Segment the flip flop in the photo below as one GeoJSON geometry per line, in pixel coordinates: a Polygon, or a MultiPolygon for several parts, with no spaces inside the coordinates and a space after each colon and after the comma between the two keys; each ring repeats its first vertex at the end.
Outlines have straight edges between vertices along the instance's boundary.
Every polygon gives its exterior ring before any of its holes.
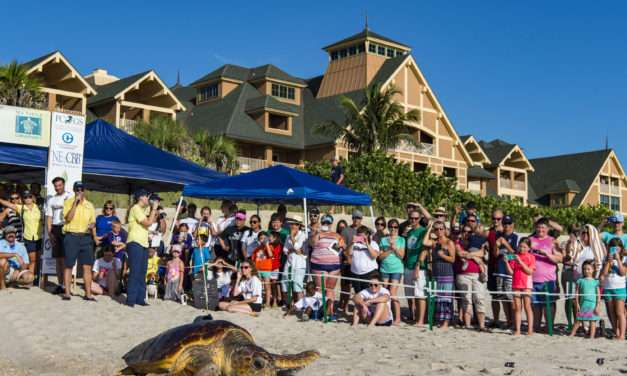
{"type": "Polygon", "coordinates": [[[62,296],[62,300],[68,301],[71,300],[71,296],[69,295],[63,294],[62,296]]]}
{"type": "Polygon", "coordinates": [[[96,302],[98,301],[92,296],[85,296],[84,295],[83,300],[87,301],[96,302]]]}

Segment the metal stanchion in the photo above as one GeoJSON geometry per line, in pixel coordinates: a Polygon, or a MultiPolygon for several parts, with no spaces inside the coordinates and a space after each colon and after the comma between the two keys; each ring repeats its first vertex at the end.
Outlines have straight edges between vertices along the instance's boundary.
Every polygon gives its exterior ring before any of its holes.
{"type": "Polygon", "coordinates": [[[545,314],[547,323],[548,331],[548,335],[551,336],[553,335],[553,321],[551,309],[551,297],[549,294],[550,292],[549,287],[549,283],[545,281],[544,288],[545,292],[547,293],[545,296],[546,310],[545,314]]]}
{"type": "Polygon", "coordinates": [[[568,325],[568,332],[570,333],[572,329],[573,323],[573,304],[572,299],[577,297],[572,297],[572,282],[568,281],[566,284],[567,295],[566,300],[566,307],[565,305],[568,325]]]}
{"type": "Polygon", "coordinates": [[[288,309],[291,307],[293,291],[292,271],[292,267],[290,265],[288,268],[288,276],[287,274],[288,280],[288,294],[287,301],[288,309]]]}
{"type": "Polygon", "coordinates": [[[428,284],[427,297],[428,303],[427,312],[428,318],[429,330],[433,330],[435,307],[434,297],[432,291],[435,290],[435,282],[431,280],[429,280],[428,284]]]}
{"type": "Polygon", "coordinates": [[[326,295],[325,284],[325,279],[324,274],[321,274],[321,291],[322,297],[323,317],[323,322],[326,323],[328,322],[327,309],[326,295]]]}

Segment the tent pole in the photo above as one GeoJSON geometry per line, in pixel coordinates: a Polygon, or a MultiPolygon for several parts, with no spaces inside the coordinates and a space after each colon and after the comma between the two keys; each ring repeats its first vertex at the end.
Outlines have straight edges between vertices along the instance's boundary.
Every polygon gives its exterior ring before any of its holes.
{"type": "Polygon", "coordinates": [[[178,202],[176,210],[174,216],[172,220],[172,223],[170,227],[168,235],[166,236],[166,240],[169,241],[171,240],[174,229],[182,204],[183,199],[183,195],[182,194],[178,202]]]}
{"type": "Polygon", "coordinates": [[[371,206],[373,205],[369,206],[370,214],[372,221],[373,225],[373,229],[377,230],[376,229],[376,220],[374,214],[373,207],[371,206]]]}
{"type": "MultiPolygon", "coordinates": [[[[309,228],[307,208],[307,199],[303,198],[304,221],[306,239],[309,240],[309,228]]],[[[306,261],[306,273],[310,273],[310,263],[306,261]]],[[[306,249],[303,249],[303,253],[305,253],[306,249]]],[[[308,243],[308,241],[307,240],[307,245],[308,243]]]]}
{"type": "Polygon", "coordinates": [[[260,216],[260,206],[258,200],[256,203],[256,212],[257,216],[260,216]]]}

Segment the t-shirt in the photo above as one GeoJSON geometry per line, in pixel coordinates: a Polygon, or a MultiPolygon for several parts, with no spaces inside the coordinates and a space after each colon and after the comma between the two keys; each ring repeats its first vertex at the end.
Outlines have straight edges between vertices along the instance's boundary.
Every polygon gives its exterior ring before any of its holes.
{"type": "Polygon", "coordinates": [[[599,286],[599,280],[592,278],[579,278],[576,282],[579,288],[579,294],[583,295],[579,298],[579,302],[582,306],[585,302],[591,305],[596,305],[597,297],[597,289],[599,286]]]}
{"type": "Polygon", "coordinates": [[[484,236],[475,233],[471,233],[468,239],[468,247],[467,247],[469,251],[473,251],[481,249],[482,246],[487,242],[487,238],[484,236]]]}
{"type": "Polygon", "coordinates": [[[71,197],[73,195],[68,192],[64,192],[58,196],[56,193],[48,196],[47,201],[45,213],[46,217],[52,217],[52,225],[64,225],[64,220],[63,209],[65,200],[71,197]]]}
{"type": "Polygon", "coordinates": [[[241,251],[241,240],[244,234],[249,228],[245,226],[239,228],[235,225],[233,225],[228,227],[222,232],[220,236],[230,249],[226,250],[222,250],[222,255],[215,254],[227,258],[230,263],[235,264],[235,261],[242,260],[241,251]]]}
{"type": "Polygon", "coordinates": [[[420,254],[422,250],[423,246],[424,237],[426,233],[426,228],[420,226],[417,228],[410,229],[407,235],[406,242],[406,246],[405,269],[415,269],[417,263],[419,259],[420,254]]]}
{"type": "Polygon", "coordinates": [[[96,236],[101,237],[112,231],[112,222],[115,220],[119,221],[118,217],[114,215],[109,216],[101,215],[97,215],[95,223],[96,232],[96,236]]]}
{"type": "Polygon", "coordinates": [[[110,261],[106,261],[103,257],[96,260],[93,266],[92,271],[98,273],[103,272],[103,277],[98,279],[97,283],[104,288],[107,288],[107,279],[108,273],[113,272],[114,266],[115,264],[115,269],[118,273],[121,269],[121,261],[117,258],[113,257],[110,261]]]}
{"type": "MultiPolygon", "coordinates": [[[[524,272],[521,265],[515,260],[509,260],[509,264],[513,271],[512,280],[512,289],[530,289],[533,287],[532,280],[531,276],[524,272]]],[[[536,266],[536,255],[528,252],[526,253],[518,253],[520,261],[529,267],[533,270],[536,266]]]]}
{"type": "MultiPolygon", "coordinates": [[[[89,230],[89,226],[95,223],[95,211],[92,203],[84,199],[76,207],[74,211],[74,215],[71,221],[64,224],[63,231],[66,233],[87,233],[89,230]]],[[[71,198],[66,200],[64,203],[63,213],[64,217],[67,216],[72,209],[75,199],[71,198]]]]}
{"type": "Polygon", "coordinates": [[[612,239],[616,238],[620,238],[623,244],[623,245],[627,247],[627,234],[617,235],[613,233],[609,232],[602,232],[601,234],[601,238],[603,242],[607,245],[612,239]]]}
{"type": "Polygon", "coordinates": [[[119,233],[116,234],[112,232],[112,231],[106,234],[102,241],[104,245],[112,244],[113,242],[117,242],[126,243],[128,236],[127,232],[125,230],[121,229],[119,233]]]}
{"type": "Polygon", "coordinates": [[[262,299],[262,284],[260,280],[255,276],[251,276],[251,278],[246,280],[241,280],[239,284],[239,290],[242,295],[244,299],[250,299],[256,296],[256,299],[254,303],[258,304],[262,304],[263,300],[262,299]]]}
{"type": "MultiPolygon", "coordinates": [[[[618,268],[618,262],[614,259],[607,275],[605,278],[604,289],[624,289],[627,287],[626,284],[627,279],[625,275],[620,276],[618,268]]],[[[627,263],[627,255],[621,259],[623,264],[627,263]]],[[[614,257],[613,255],[609,255],[606,257],[614,257]]]]}
{"type": "Polygon", "coordinates": [[[249,228],[243,235],[241,239],[242,245],[246,252],[248,258],[252,257],[253,252],[260,244],[258,240],[258,234],[262,231],[260,230],[256,231],[256,232],[249,228]]]}
{"type": "Polygon", "coordinates": [[[208,273],[208,279],[216,279],[217,286],[219,290],[224,288],[225,286],[229,286],[231,282],[232,272],[231,270],[225,270],[214,273],[210,270],[208,273]]]}
{"type": "Polygon", "coordinates": [[[331,181],[335,183],[337,183],[344,172],[343,168],[340,164],[336,165],[338,166],[332,167],[331,174],[331,181]]]}
{"type": "Polygon", "coordinates": [[[128,216],[128,237],[127,239],[128,243],[135,242],[143,247],[148,248],[149,245],[148,240],[149,230],[140,223],[147,219],[147,212],[148,208],[143,208],[136,204],[131,209],[128,216]]]}
{"type": "Polygon", "coordinates": [[[30,208],[25,205],[17,205],[17,212],[22,218],[24,224],[23,239],[32,241],[40,239],[41,235],[41,212],[39,208],[35,203],[30,208]]]}
{"type": "Polygon", "coordinates": [[[306,296],[299,300],[295,304],[295,308],[301,311],[310,308],[314,311],[316,311],[320,309],[322,305],[322,296],[320,292],[316,292],[313,296],[306,296]]]}
{"type": "Polygon", "coordinates": [[[267,254],[265,245],[259,245],[252,253],[252,259],[255,264],[255,268],[259,271],[269,272],[273,270],[273,257],[269,257],[267,254]]]}
{"type": "Polygon", "coordinates": [[[542,283],[550,281],[554,281],[557,279],[556,272],[556,265],[546,256],[537,253],[536,250],[543,250],[548,254],[554,254],[555,250],[553,245],[554,241],[554,237],[546,236],[545,238],[541,239],[536,236],[530,237],[531,243],[531,248],[535,256],[536,268],[533,274],[533,283],[542,283]]]}
{"type": "MultiPolygon", "coordinates": [[[[29,265],[29,258],[28,253],[23,243],[16,241],[12,244],[7,241],[3,239],[0,242],[0,253],[14,253],[19,255],[22,259],[24,265],[29,265]]],[[[10,258],[8,262],[10,266],[16,269],[20,269],[20,265],[18,262],[17,258],[10,258]]],[[[4,278],[1,275],[0,278],[4,278]]]]}
{"type": "Polygon", "coordinates": [[[221,233],[229,227],[235,224],[235,219],[234,215],[232,215],[227,217],[224,216],[220,216],[217,220],[217,227],[219,235],[221,233]]]}
{"type": "MultiPolygon", "coordinates": [[[[402,260],[394,253],[390,253],[387,257],[384,258],[381,262],[380,268],[382,273],[390,274],[393,273],[403,273],[404,267],[402,260]]],[[[401,236],[397,236],[395,240],[395,247],[398,249],[404,248],[406,243],[405,239],[401,236]]],[[[385,251],[389,250],[391,238],[390,237],[386,237],[381,240],[381,248],[385,251]]]]}
{"type": "MultiPolygon", "coordinates": [[[[506,263],[508,262],[508,252],[506,247],[502,246],[499,249],[499,253],[496,264],[496,270],[494,274],[501,277],[511,277],[507,271],[506,263]]],[[[519,239],[519,235],[514,232],[510,234],[501,233],[499,237],[504,238],[509,244],[512,249],[517,250],[518,243],[519,239]]]]}
{"type": "Polygon", "coordinates": [[[306,261],[307,257],[304,253],[299,255],[294,252],[289,253],[291,250],[298,249],[302,250],[307,237],[305,233],[300,231],[296,234],[294,242],[292,241],[291,236],[287,236],[283,251],[287,256],[287,261],[285,265],[284,272],[287,272],[290,266],[294,269],[306,269],[306,261]]]}
{"type": "Polygon", "coordinates": [[[213,258],[212,253],[209,247],[195,247],[193,250],[191,260],[192,258],[192,263],[191,274],[195,274],[201,271],[203,263],[206,263],[214,259],[213,258]]]}
{"type": "MultiPolygon", "coordinates": [[[[455,273],[460,274],[476,274],[481,273],[481,269],[478,263],[473,259],[467,259],[465,260],[460,257],[456,257],[453,265],[455,273]],[[464,268],[464,261],[466,261],[466,264],[464,268]]],[[[464,244],[459,238],[455,243],[461,248],[466,251],[470,252],[470,248],[464,245],[464,244]]],[[[473,249],[473,252],[477,250],[473,249]]]]}
{"type": "Polygon", "coordinates": [[[366,245],[361,243],[354,243],[352,247],[352,254],[351,273],[358,275],[362,275],[373,271],[378,268],[377,257],[380,249],[378,243],[371,241],[370,245],[376,252],[374,259],[371,255],[366,245]]]}
{"type": "MultiPolygon", "coordinates": [[[[391,295],[388,289],[383,287],[379,287],[379,291],[375,293],[368,288],[365,289],[359,292],[359,294],[365,301],[374,299],[378,298],[382,296],[386,296],[390,297],[391,295]]],[[[387,306],[387,312],[388,310],[387,318],[380,322],[385,322],[389,321],[393,319],[391,308],[391,299],[388,299],[387,306]]],[[[375,306],[370,306],[373,308],[375,306]]]]}
{"type": "Polygon", "coordinates": [[[282,243],[272,246],[273,248],[272,266],[272,270],[279,270],[281,266],[281,258],[283,255],[283,251],[282,253],[283,248],[282,243]]]}
{"type": "Polygon", "coordinates": [[[577,278],[581,277],[583,272],[582,271],[583,263],[587,260],[594,260],[594,254],[592,248],[589,246],[585,246],[579,254],[577,260],[573,260],[575,274],[575,278],[577,278]]]}
{"type": "Polygon", "coordinates": [[[157,277],[159,267],[159,263],[160,259],[156,254],[154,256],[150,257],[148,257],[147,272],[147,276],[151,274],[153,274],[157,277]]]}

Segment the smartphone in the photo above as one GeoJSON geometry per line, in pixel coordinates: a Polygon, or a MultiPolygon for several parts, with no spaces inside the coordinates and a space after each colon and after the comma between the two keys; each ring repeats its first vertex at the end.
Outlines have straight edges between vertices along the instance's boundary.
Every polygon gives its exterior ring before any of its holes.
{"type": "Polygon", "coordinates": [[[365,243],[365,237],[362,235],[356,235],[355,237],[354,235],[353,241],[356,243],[365,243]]]}
{"type": "Polygon", "coordinates": [[[613,246],[609,248],[609,254],[611,255],[615,254],[618,250],[618,247],[614,246],[613,246]]]}

